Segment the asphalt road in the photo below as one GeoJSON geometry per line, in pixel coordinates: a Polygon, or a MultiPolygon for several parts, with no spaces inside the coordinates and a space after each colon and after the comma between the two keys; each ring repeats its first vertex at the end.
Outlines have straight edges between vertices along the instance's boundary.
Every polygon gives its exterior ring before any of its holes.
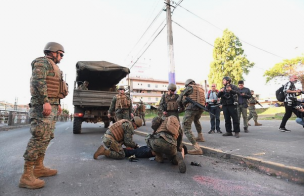
{"type": "MultiPolygon", "coordinates": [[[[56,126],[55,136],[48,148],[45,161],[45,165],[59,170],[56,176],[45,178],[46,184],[44,188],[35,190],[31,190],[18,187],[19,179],[23,171],[23,155],[29,138],[30,138],[29,128],[22,128],[6,131],[0,131],[0,195],[5,196],[32,195],[36,196],[71,195],[75,196],[92,195],[142,195],[146,196],[163,195],[200,195],[204,196],[215,195],[234,195],[251,196],[255,195],[296,196],[304,195],[304,190],[303,186],[256,172],[247,168],[214,158],[205,156],[200,156],[186,155],[185,160],[187,167],[187,172],[184,174],[179,173],[177,167],[168,162],[162,164],[148,159],[141,159],[137,162],[130,162],[127,160],[114,160],[106,158],[102,156],[97,161],[92,158],[94,153],[101,143],[101,137],[106,130],[101,124],[93,124],[83,123],[83,127],[82,134],[75,136],[72,132],[72,122],[59,122],[56,126]],[[189,164],[193,161],[201,163],[202,167],[192,166],[189,164]]],[[[135,135],[134,140],[141,145],[146,145],[143,137],[135,135]]]]}

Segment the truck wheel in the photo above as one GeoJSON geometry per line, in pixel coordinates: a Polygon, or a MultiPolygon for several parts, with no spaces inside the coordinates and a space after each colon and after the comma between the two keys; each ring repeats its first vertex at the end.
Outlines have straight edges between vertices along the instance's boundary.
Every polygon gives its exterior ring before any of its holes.
{"type": "Polygon", "coordinates": [[[108,128],[110,124],[110,121],[106,121],[105,123],[104,121],[104,128],[108,128]]]}
{"type": "Polygon", "coordinates": [[[81,134],[81,130],[82,118],[75,117],[74,119],[73,126],[73,133],[76,134],[81,134]]]}

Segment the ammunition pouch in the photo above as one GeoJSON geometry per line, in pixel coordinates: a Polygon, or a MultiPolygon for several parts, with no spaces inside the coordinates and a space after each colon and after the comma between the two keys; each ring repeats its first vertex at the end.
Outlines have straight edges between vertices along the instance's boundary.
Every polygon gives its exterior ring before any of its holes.
{"type": "Polygon", "coordinates": [[[107,139],[111,140],[110,147],[110,149],[114,150],[115,152],[119,152],[119,150],[121,146],[111,135],[105,134],[104,133],[104,137],[109,138],[107,139]]]}

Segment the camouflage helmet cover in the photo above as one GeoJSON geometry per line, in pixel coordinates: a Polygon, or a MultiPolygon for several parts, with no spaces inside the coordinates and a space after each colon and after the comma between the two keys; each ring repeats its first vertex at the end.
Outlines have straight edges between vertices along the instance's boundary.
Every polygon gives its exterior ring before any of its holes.
{"type": "Polygon", "coordinates": [[[186,79],[185,86],[187,86],[192,82],[196,82],[192,79],[188,79],[187,81],[186,79]]]}
{"type": "Polygon", "coordinates": [[[169,90],[176,91],[176,85],[172,83],[170,83],[167,88],[169,90]]]}
{"type": "Polygon", "coordinates": [[[137,127],[141,127],[142,125],[142,119],[140,117],[136,116],[133,118],[135,125],[136,123],[137,127]]]}
{"type": "Polygon", "coordinates": [[[44,52],[46,51],[50,51],[54,52],[61,51],[64,53],[65,52],[63,46],[61,44],[54,42],[48,42],[44,48],[43,52],[44,50],[44,52]]]}
{"type": "Polygon", "coordinates": [[[162,121],[163,120],[159,117],[157,116],[152,119],[152,125],[151,127],[155,132],[157,129],[160,125],[162,121]]]}

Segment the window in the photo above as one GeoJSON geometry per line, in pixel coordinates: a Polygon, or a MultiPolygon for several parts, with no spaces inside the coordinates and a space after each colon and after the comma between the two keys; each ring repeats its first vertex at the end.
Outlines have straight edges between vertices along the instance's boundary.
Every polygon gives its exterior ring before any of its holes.
{"type": "Polygon", "coordinates": [[[151,90],[147,90],[147,93],[151,93],[151,90]]]}
{"type": "Polygon", "coordinates": [[[156,83],[155,88],[158,88],[158,85],[156,83]]]}
{"type": "Polygon", "coordinates": [[[151,97],[148,97],[148,101],[151,101],[151,97]]]}
{"type": "Polygon", "coordinates": [[[155,100],[158,101],[158,97],[156,97],[155,100]]]}
{"type": "Polygon", "coordinates": [[[147,84],[148,87],[150,87],[150,84],[147,84]]]}

